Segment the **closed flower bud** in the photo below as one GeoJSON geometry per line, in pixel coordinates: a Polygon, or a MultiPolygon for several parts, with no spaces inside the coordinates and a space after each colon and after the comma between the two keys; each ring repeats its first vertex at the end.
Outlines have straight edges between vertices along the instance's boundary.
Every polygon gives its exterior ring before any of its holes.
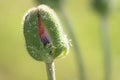
{"type": "Polygon", "coordinates": [[[24,17],[23,24],[24,34],[26,45],[26,47],[30,55],[35,59],[40,61],[49,62],[53,61],[55,58],[61,55],[63,55],[67,54],[69,48],[69,44],[68,39],[67,39],[65,34],[63,32],[62,27],[54,11],[47,6],[45,5],[41,5],[35,8],[30,9],[26,14],[24,17]]]}
{"type": "Polygon", "coordinates": [[[112,4],[111,6],[111,0],[93,0],[93,4],[92,2],[93,6],[93,7],[98,13],[103,14],[108,14],[110,12],[112,4]]]}

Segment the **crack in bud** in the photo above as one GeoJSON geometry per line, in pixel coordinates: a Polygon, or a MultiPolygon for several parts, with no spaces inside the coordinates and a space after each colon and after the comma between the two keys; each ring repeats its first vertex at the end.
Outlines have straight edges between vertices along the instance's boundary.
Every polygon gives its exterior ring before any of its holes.
{"type": "Polygon", "coordinates": [[[45,46],[50,43],[50,39],[47,32],[41,22],[40,17],[39,11],[37,12],[38,24],[38,31],[40,39],[42,42],[44,46],[45,46]]]}

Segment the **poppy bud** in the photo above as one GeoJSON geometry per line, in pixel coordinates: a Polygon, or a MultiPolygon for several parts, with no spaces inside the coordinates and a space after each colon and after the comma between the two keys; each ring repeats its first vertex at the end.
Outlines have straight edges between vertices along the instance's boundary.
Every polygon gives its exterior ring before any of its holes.
{"type": "Polygon", "coordinates": [[[93,0],[93,1],[92,5],[93,3],[93,7],[98,13],[103,14],[108,14],[110,11],[112,5],[111,4],[111,0],[93,0]]]}
{"type": "Polygon", "coordinates": [[[45,5],[40,5],[40,6],[33,8],[28,11],[24,17],[23,24],[24,34],[26,45],[26,47],[30,55],[35,59],[41,61],[48,62],[48,63],[52,61],[57,57],[61,55],[63,55],[67,54],[69,47],[69,43],[68,39],[67,39],[65,34],[63,32],[62,27],[54,11],[47,6],[45,5]]]}

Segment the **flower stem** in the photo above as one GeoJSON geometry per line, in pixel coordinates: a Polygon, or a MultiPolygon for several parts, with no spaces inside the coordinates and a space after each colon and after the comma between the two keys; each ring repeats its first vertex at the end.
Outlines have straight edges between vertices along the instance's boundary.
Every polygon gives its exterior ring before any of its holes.
{"type": "Polygon", "coordinates": [[[52,63],[46,63],[46,68],[48,79],[49,80],[56,80],[55,77],[55,71],[54,62],[50,62],[52,63]]]}
{"type": "Polygon", "coordinates": [[[108,32],[109,29],[108,26],[109,28],[108,23],[108,15],[101,15],[101,28],[100,26],[101,31],[102,45],[104,53],[103,55],[104,57],[103,56],[104,62],[104,80],[110,80],[111,72],[111,58],[110,45],[109,35],[108,32]]]}
{"type": "Polygon", "coordinates": [[[68,33],[71,39],[72,39],[72,43],[74,52],[75,60],[76,58],[76,63],[78,67],[78,70],[80,74],[79,76],[79,80],[86,80],[85,68],[84,67],[83,57],[82,57],[80,49],[77,43],[77,41],[73,31],[72,26],[64,10],[61,8],[60,10],[60,14],[61,16],[67,31],[68,31],[68,33]]]}

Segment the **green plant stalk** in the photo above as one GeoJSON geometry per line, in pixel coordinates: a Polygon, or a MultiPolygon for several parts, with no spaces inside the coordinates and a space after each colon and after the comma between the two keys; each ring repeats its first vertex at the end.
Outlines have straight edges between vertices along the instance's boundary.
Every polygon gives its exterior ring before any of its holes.
{"type": "Polygon", "coordinates": [[[77,41],[74,35],[73,28],[72,30],[72,25],[71,25],[67,16],[65,12],[61,7],[59,10],[59,12],[64,23],[66,29],[69,35],[72,40],[72,44],[73,48],[76,61],[76,63],[78,67],[78,71],[80,72],[79,79],[80,80],[86,80],[85,70],[84,65],[83,59],[81,54],[80,49],[77,43],[77,41]]]}
{"type": "Polygon", "coordinates": [[[48,79],[49,80],[56,80],[55,75],[55,69],[54,62],[50,62],[52,63],[46,63],[46,68],[48,79]]]}
{"type": "Polygon", "coordinates": [[[103,59],[104,57],[104,72],[105,70],[104,75],[104,80],[110,80],[111,72],[111,56],[110,47],[110,43],[108,31],[109,27],[108,29],[109,25],[108,27],[108,15],[101,15],[101,26],[100,27],[101,31],[102,45],[104,53],[103,55],[104,55],[103,59]]]}

